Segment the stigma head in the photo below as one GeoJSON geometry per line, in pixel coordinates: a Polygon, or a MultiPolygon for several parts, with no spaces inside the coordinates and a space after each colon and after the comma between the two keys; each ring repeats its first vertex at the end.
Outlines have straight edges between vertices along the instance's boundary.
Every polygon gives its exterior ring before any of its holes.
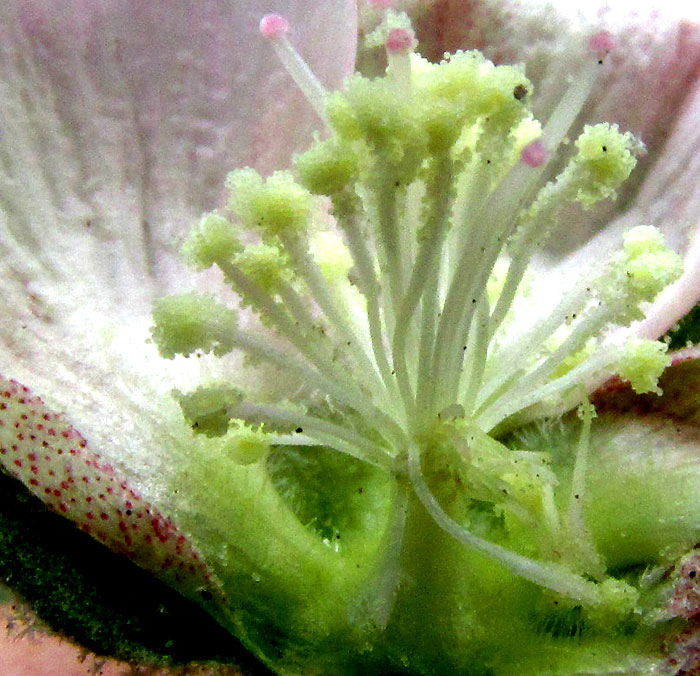
{"type": "Polygon", "coordinates": [[[521,152],[521,159],[522,163],[532,168],[536,168],[544,164],[548,157],[548,152],[540,140],[534,140],[526,145],[521,152]]]}
{"type": "Polygon", "coordinates": [[[588,44],[591,51],[598,53],[609,54],[615,47],[615,42],[611,33],[607,31],[600,31],[589,38],[588,44]]]}
{"type": "Polygon", "coordinates": [[[415,37],[412,31],[402,28],[397,28],[392,29],[388,32],[385,45],[387,50],[392,53],[402,53],[411,51],[415,45],[415,37]]]}
{"type": "Polygon", "coordinates": [[[275,13],[271,13],[264,16],[261,20],[259,26],[260,32],[266,39],[273,40],[277,39],[287,34],[290,28],[288,20],[282,15],[275,13]]]}

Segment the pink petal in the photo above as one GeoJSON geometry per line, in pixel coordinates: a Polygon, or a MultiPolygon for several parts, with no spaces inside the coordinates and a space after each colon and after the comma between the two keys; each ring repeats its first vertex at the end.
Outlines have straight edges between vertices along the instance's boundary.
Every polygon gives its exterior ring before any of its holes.
{"type": "MultiPolygon", "coordinates": [[[[58,638],[43,634],[33,634],[28,636],[10,635],[0,632],[0,645],[2,672],[3,676],[87,676],[92,668],[103,676],[125,676],[129,673],[127,665],[118,665],[113,662],[101,667],[101,661],[93,658],[81,659],[85,653],[77,647],[62,641],[58,638]]],[[[0,621],[4,626],[6,619],[0,609],[0,621]]]]}
{"type": "Polygon", "coordinates": [[[3,605],[0,610],[0,664],[2,676],[89,676],[99,674],[99,676],[132,676],[136,673],[151,676],[244,676],[238,668],[229,667],[193,665],[158,669],[154,669],[145,665],[141,666],[113,660],[108,660],[85,654],[85,650],[60,637],[46,632],[32,616],[24,617],[22,622],[18,621],[13,608],[3,605]]]}

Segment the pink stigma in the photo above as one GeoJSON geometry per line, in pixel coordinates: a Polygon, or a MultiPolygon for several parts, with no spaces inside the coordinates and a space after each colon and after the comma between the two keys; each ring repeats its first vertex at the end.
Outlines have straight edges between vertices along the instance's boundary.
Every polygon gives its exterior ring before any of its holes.
{"type": "Polygon", "coordinates": [[[369,0],[371,5],[377,8],[382,9],[389,9],[394,5],[393,0],[369,0]]]}
{"type": "Polygon", "coordinates": [[[266,15],[261,19],[259,27],[261,34],[267,39],[273,40],[279,38],[288,33],[289,29],[289,21],[280,14],[272,13],[266,15]]]}
{"type": "Polygon", "coordinates": [[[414,44],[414,36],[412,32],[402,28],[394,28],[389,31],[385,45],[387,50],[391,52],[400,52],[407,51],[413,48],[414,44]]]}
{"type": "Polygon", "coordinates": [[[539,140],[535,140],[525,146],[521,152],[521,161],[526,165],[533,168],[537,168],[543,164],[547,158],[548,152],[539,140]]]}
{"type": "Polygon", "coordinates": [[[607,31],[600,31],[589,38],[589,46],[592,51],[608,53],[612,51],[615,47],[615,41],[611,33],[607,31]]]}

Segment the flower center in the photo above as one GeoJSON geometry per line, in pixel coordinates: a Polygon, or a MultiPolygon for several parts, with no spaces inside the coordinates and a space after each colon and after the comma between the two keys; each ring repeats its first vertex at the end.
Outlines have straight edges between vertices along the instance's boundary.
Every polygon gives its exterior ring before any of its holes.
{"type": "MultiPolygon", "coordinates": [[[[681,273],[680,261],[653,227],[641,226],[626,234],[622,247],[565,289],[558,304],[537,316],[534,261],[573,205],[585,209],[614,196],[633,168],[640,142],[609,123],[585,127],[561,173],[547,180],[574,121],[592,89],[605,54],[613,48],[610,36],[601,33],[590,39],[590,62],[584,65],[544,126],[534,119],[529,107],[533,87],[519,66],[495,66],[477,52],[458,52],[433,65],[414,53],[415,37],[406,16],[388,10],[381,25],[367,40],[386,47],[388,67],[384,78],[351,77],[343,91],[327,94],[289,42],[287,20],[274,14],[264,18],[260,28],[329,131],[295,160],[295,172],[279,171],[266,178],[249,168],[233,171],[228,178],[230,220],[219,212],[205,215],[184,246],[187,259],[200,269],[216,265],[241,300],[237,311],[208,296],[186,294],[163,299],[155,307],[154,339],[165,358],[207,351],[219,356],[237,349],[297,377],[297,387],[271,402],[226,384],[203,388],[180,397],[185,417],[196,431],[224,437],[230,451],[241,463],[257,462],[273,444],[323,445],[409,476],[419,498],[440,526],[468,545],[497,557],[516,573],[555,590],[591,602],[598,598],[584,579],[543,562],[530,560],[472,535],[448,516],[425,480],[423,462],[444,430],[471,449],[494,449],[496,434],[541,408],[563,412],[585,401],[579,473],[584,469],[590,419],[584,392],[615,372],[630,380],[637,391],[652,391],[667,362],[664,344],[633,339],[629,331],[610,331],[642,317],[641,307],[681,273]],[[242,244],[240,229],[256,234],[257,242],[242,244]]],[[[533,490],[545,501],[549,484],[537,474],[533,490]]],[[[498,451],[499,463],[499,473],[512,459],[498,451]]]]}

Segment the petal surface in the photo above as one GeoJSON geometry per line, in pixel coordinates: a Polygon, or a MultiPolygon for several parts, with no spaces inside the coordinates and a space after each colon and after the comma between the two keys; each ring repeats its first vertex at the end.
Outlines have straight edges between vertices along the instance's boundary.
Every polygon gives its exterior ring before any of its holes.
{"type": "MultiPolygon", "coordinates": [[[[166,429],[174,414],[165,393],[200,367],[175,363],[168,373],[152,346],[146,345],[152,298],[191,283],[178,260],[179,240],[202,211],[220,204],[224,173],[240,163],[251,163],[262,169],[288,162],[291,152],[305,144],[319,122],[275,61],[256,27],[262,10],[254,0],[203,0],[195,4],[182,2],[11,0],[0,5],[0,288],[4,316],[0,328],[0,371],[31,385],[57,411],[66,411],[100,452],[138,471],[153,464],[151,456],[175,441],[166,429]]],[[[264,8],[287,13],[293,28],[291,38],[327,86],[338,86],[353,64],[356,38],[355,2],[334,0],[320,4],[306,0],[276,0],[264,8]]]]}

